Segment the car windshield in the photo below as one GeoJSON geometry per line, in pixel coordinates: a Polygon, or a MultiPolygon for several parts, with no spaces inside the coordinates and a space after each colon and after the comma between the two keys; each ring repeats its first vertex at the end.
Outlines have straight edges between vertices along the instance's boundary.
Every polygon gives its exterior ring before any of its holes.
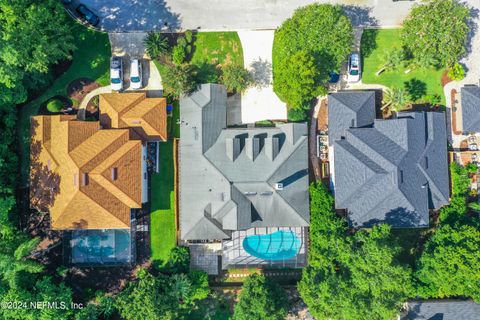
{"type": "Polygon", "coordinates": [[[111,81],[111,83],[116,84],[122,83],[120,82],[122,81],[118,78],[112,78],[111,81]]]}
{"type": "Polygon", "coordinates": [[[350,72],[350,76],[351,75],[355,76],[359,74],[359,71],[357,70],[351,70],[350,72]]]}
{"type": "Polygon", "coordinates": [[[139,82],[140,82],[140,78],[138,77],[131,77],[131,82],[136,82],[134,83],[139,82]]]}

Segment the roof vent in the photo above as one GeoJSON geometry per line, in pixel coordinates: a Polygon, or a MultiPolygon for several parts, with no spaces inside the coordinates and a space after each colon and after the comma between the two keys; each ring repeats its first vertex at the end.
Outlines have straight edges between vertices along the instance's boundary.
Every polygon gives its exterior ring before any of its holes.
{"type": "Polygon", "coordinates": [[[82,186],[87,186],[89,183],[89,177],[88,173],[83,173],[82,176],[82,186]]]}
{"type": "Polygon", "coordinates": [[[263,196],[269,196],[273,195],[273,192],[269,191],[264,191],[266,192],[261,192],[260,195],[263,196]]]}
{"type": "Polygon", "coordinates": [[[112,178],[113,182],[114,181],[118,179],[118,169],[117,167],[113,167],[111,170],[112,178]]]}
{"type": "Polygon", "coordinates": [[[245,192],[244,194],[247,196],[252,196],[257,194],[257,192],[245,192]]]}
{"type": "Polygon", "coordinates": [[[275,183],[275,189],[278,190],[283,190],[283,183],[275,183]]]}
{"type": "Polygon", "coordinates": [[[240,153],[240,139],[238,138],[227,138],[226,141],[226,152],[227,156],[231,161],[235,161],[238,156],[240,153]]]}

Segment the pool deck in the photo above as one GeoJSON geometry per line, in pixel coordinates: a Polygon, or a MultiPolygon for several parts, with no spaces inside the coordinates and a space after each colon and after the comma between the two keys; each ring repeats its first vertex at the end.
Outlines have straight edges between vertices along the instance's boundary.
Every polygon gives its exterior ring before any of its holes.
{"type": "Polygon", "coordinates": [[[306,266],[306,248],[308,232],[308,228],[298,227],[263,227],[261,228],[252,228],[245,231],[236,231],[232,233],[231,240],[226,240],[222,242],[222,269],[226,269],[234,267],[256,267],[263,268],[267,267],[290,268],[300,268],[306,266]],[[245,251],[242,244],[245,237],[253,235],[259,235],[270,234],[281,230],[293,232],[301,242],[299,253],[293,258],[277,260],[264,260],[251,255],[245,251]]]}

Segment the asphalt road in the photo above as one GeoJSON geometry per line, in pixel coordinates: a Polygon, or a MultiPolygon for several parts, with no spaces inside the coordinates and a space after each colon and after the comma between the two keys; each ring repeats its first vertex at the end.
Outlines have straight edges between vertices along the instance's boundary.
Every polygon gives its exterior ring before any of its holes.
{"type": "Polygon", "coordinates": [[[323,3],[327,2],[341,4],[356,26],[376,26],[391,27],[400,25],[414,1],[372,0],[321,0],[317,1],[305,0],[243,0],[239,1],[223,0],[81,0],[84,4],[101,17],[100,27],[105,31],[112,32],[123,32],[161,30],[170,31],[178,29],[197,29],[205,31],[228,30],[250,30],[275,29],[286,19],[291,16],[295,8],[316,2],[323,3]]]}

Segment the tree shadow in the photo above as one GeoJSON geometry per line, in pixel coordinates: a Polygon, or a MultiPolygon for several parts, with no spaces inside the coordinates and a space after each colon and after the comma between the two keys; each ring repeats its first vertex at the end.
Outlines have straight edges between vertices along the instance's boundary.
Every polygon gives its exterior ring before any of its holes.
{"type": "Polygon", "coordinates": [[[376,29],[366,29],[368,30],[364,30],[362,35],[361,42],[361,46],[362,66],[363,64],[363,60],[365,57],[369,57],[377,47],[377,42],[378,30],[376,29]]]}
{"type": "MultiPolygon", "coordinates": [[[[390,225],[394,228],[415,228],[428,227],[428,213],[426,217],[422,217],[418,212],[409,210],[402,207],[398,207],[386,213],[384,219],[378,218],[374,218],[369,220],[362,223],[361,226],[369,228],[381,223],[385,223],[390,225]],[[427,225],[423,224],[427,223],[427,225]]],[[[352,224],[355,226],[355,223],[352,224]]]]}
{"type": "Polygon", "coordinates": [[[416,78],[404,82],[404,85],[405,89],[413,102],[417,101],[426,94],[426,87],[427,89],[426,83],[416,78]]]}
{"type": "Polygon", "coordinates": [[[256,88],[264,88],[269,86],[272,82],[272,65],[270,62],[263,60],[259,56],[258,60],[254,60],[250,65],[250,73],[255,84],[256,88]]]}
{"type": "Polygon", "coordinates": [[[133,1],[136,3],[128,5],[124,4],[112,5],[112,1],[88,1],[87,6],[100,16],[102,29],[112,32],[118,32],[139,31],[150,30],[165,31],[173,33],[181,28],[180,14],[172,12],[170,6],[168,6],[165,0],[156,0],[154,1],[133,1]]]}
{"type": "Polygon", "coordinates": [[[345,13],[351,20],[353,27],[369,27],[378,25],[378,20],[371,15],[372,7],[367,7],[352,5],[343,5],[342,8],[345,13]]]}
{"type": "MultiPolygon", "coordinates": [[[[48,163],[47,165],[40,161],[40,155],[43,147],[40,141],[32,141],[30,147],[30,207],[36,209],[41,212],[48,212],[49,207],[53,206],[56,197],[60,191],[59,187],[61,179],[59,175],[51,170],[50,169],[48,163]]],[[[33,119],[31,121],[31,136],[34,137],[39,125],[37,120],[33,119]]]]}

